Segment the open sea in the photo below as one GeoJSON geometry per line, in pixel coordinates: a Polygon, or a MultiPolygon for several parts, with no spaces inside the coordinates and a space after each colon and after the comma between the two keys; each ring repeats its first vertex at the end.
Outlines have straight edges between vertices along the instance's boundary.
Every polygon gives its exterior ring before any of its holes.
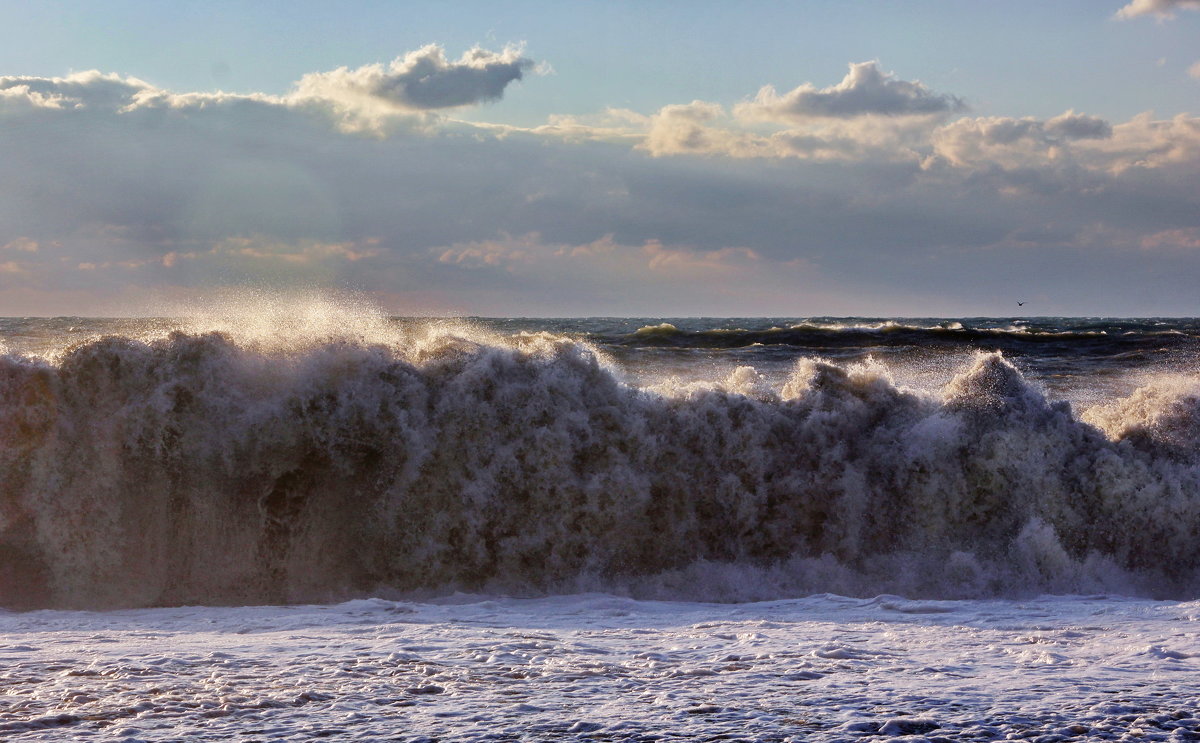
{"type": "Polygon", "coordinates": [[[1200,740],[1200,320],[1163,318],[770,318],[402,319],[333,301],[162,319],[2,318],[0,330],[0,738],[18,740],[889,740],[1200,740]]]}

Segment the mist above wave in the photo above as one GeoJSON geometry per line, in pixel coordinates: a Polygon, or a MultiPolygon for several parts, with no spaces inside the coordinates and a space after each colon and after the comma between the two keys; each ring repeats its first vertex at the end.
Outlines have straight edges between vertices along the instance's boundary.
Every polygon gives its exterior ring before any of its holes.
{"type": "Polygon", "coordinates": [[[744,366],[718,384],[663,383],[645,390],[626,385],[592,346],[546,333],[495,336],[464,325],[346,324],[333,312],[328,323],[305,320],[286,333],[234,321],[218,331],[91,339],[49,360],[0,357],[0,605],[86,607],[322,601],[380,591],[479,590],[527,594],[600,589],[646,597],[745,600],[824,592],[952,597],[1041,592],[1117,591],[1191,597],[1200,593],[1200,453],[1196,447],[1199,400],[1187,385],[1143,391],[1077,418],[1065,403],[1050,403],[998,354],[980,354],[939,392],[927,394],[897,386],[883,367],[802,359],[778,389],[744,366]]]}

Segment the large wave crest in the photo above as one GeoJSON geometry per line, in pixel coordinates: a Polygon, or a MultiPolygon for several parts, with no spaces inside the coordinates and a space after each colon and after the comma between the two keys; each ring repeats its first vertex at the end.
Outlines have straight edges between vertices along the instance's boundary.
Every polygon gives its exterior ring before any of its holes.
{"type": "Polygon", "coordinates": [[[315,338],[293,346],[269,346],[220,332],[176,333],[150,341],[114,335],[81,344],[52,361],[0,356],[0,604],[11,607],[109,607],[326,601],[371,593],[465,590],[525,594],[599,589],[651,598],[749,600],[822,592],[949,597],[1104,591],[1194,597],[1200,594],[1200,423],[1200,399],[1191,388],[1145,390],[1078,418],[1065,403],[1050,403],[999,354],[981,354],[938,393],[918,392],[897,386],[882,367],[799,360],[785,385],[775,390],[742,367],[721,384],[628,386],[593,347],[549,334],[484,337],[464,327],[427,327],[395,339],[315,338]]]}

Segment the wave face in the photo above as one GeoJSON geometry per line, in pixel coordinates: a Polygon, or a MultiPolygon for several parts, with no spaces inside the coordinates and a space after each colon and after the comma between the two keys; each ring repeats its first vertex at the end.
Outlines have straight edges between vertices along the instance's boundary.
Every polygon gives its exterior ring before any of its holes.
{"type": "Polygon", "coordinates": [[[751,600],[825,592],[943,597],[1106,591],[1195,598],[1200,590],[1200,390],[1186,384],[1149,387],[1076,418],[1068,404],[1049,402],[1000,354],[980,354],[938,392],[920,392],[896,386],[882,366],[800,359],[778,389],[744,366],[723,382],[649,390],[626,385],[591,345],[543,333],[485,339],[457,331],[431,331],[394,343],[331,339],[275,349],[220,333],[177,333],[151,341],[117,335],[84,342],[51,361],[0,356],[0,605],[81,608],[328,601],[367,593],[463,590],[522,594],[603,589],[648,598],[751,600]]]}

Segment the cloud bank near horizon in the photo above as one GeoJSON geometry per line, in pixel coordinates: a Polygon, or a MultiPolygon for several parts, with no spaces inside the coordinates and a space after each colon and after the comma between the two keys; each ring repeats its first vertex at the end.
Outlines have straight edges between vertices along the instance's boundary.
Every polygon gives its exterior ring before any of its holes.
{"type": "MultiPolygon", "coordinates": [[[[5,293],[0,314],[105,314],[124,301],[157,294],[173,297],[235,284],[348,286],[363,289],[397,312],[493,314],[987,314],[1007,311],[1013,293],[1034,297],[1048,313],[1172,314],[1195,300],[1191,277],[1200,269],[1200,118],[1188,114],[1160,120],[1149,112],[1118,122],[1068,108],[1053,118],[973,115],[968,94],[934,90],[871,61],[853,63],[838,83],[802,81],[782,94],[767,84],[733,105],[701,100],[671,103],[649,113],[613,108],[588,117],[556,116],[542,126],[522,128],[454,118],[487,103],[496,104],[538,65],[520,47],[472,48],[455,60],[431,44],[384,63],[305,74],[286,95],[166,91],[137,78],[91,70],[57,77],[0,77],[0,289],[5,293]]],[[[1137,1],[1140,14],[1189,6],[1137,1]]]]}

